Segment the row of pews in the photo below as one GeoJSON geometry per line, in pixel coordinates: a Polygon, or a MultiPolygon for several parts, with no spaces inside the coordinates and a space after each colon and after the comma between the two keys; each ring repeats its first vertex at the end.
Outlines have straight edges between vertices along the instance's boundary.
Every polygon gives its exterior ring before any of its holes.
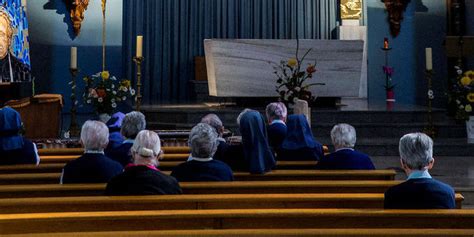
{"type": "MultiPolygon", "coordinates": [[[[383,210],[384,191],[402,181],[395,181],[395,170],[357,171],[327,171],[313,170],[315,162],[301,161],[282,161],[277,164],[277,170],[263,175],[252,175],[236,171],[234,182],[180,182],[184,195],[107,197],[103,195],[105,184],[58,185],[61,170],[66,162],[77,157],[82,153],[82,149],[40,149],[41,162],[40,166],[22,165],[0,166],[0,236],[7,236],[258,236],[474,236],[474,211],[462,209],[463,195],[456,194],[457,210],[383,210]]],[[[160,162],[160,169],[166,173],[187,158],[189,150],[185,147],[164,147],[165,156],[160,162]]]]}

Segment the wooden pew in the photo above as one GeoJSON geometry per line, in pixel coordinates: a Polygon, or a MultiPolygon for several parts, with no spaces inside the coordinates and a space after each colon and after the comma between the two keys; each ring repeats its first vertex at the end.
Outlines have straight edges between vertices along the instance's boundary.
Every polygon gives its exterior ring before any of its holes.
{"type": "Polygon", "coordinates": [[[207,229],[261,229],[282,228],[286,229],[325,228],[411,228],[474,229],[474,210],[463,209],[451,210],[405,210],[339,209],[230,209],[228,210],[172,210],[150,211],[84,212],[46,213],[0,214],[0,234],[31,233],[73,232],[90,231],[117,231],[162,230],[207,229]]]}
{"type": "MultiPolygon", "coordinates": [[[[266,181],[279,180],[283,181],[296,180],[394,180],[396,172],[393,170],[275,170],[265,174],[250,174],[247,172],[235,172],[234,175],[236,181],[266,181]]],[[[15,184],[52,184],[59,183],[61,173],[15,173],[13,174],[0,174],[0,185],[15,184]]],[[[171,171],[164,171],[163,173],[169,175],[171,171]]]]}
{"type": "MultiPolygon", "coordinates": [[[[333,181],[324,180],[322,181],[245,181],[223,182],[184,182],[180,184],[184,194],[235,194],[282,193],[382,193],[392,186],[400,183],[400,181],[333,181]]],[[[55,184],[31,184],[29,185],[0,185],[0,198],[38,197],[89,196],[100,196],[104,194],[105,184],[69,184],[65,185],[55,184]]]]}
{"type": "MultiPolygon", "coordinates": [[[[353,193],[349,194],[343,194],[215,194],[193,195],[162,195],[140,196],[126,196],[110,197],[106,196],[76,197],[22,198],[0,199],[0,214],[13,213],[69,212],[106,211],[157,210],[212,209],[267,209],[290,208],[342,208],[383,209],[384,194],[353,193]]],[[[461,209],[464,198],[461,194],[456,194],[456,205],[458,209],[461,209]]]]}
{"type": "MultiPolygon", "coordinates": [[[[40,155],[40,162],[41,164],[62,163],[66,163],[72,160],[79,158],[80,155],[40,155]]],[[[163,156],[162,160],[165,161],[179,161],[183,162],[189,157],[189,153],[165,153],[163,156]]]]}
{"type": "MultiPolygon", "coordinates": [[[[63,155],[67,156],[76,155],[74,156],[82,155],[84,151],[83,148],[52,148],[48,149],[38,149],[38,152],[40,156],[59,156],[63,155]]],[[[171,154],[181,154],[185,153],[189,154],[190,150],[189,151],[189,147],[162,147],[163,152],[164,151],[165,155],[166,153],[171,154]]]]}
{"type": "Polygon", "coordinates": [[[362,228],[324,229],[320,228],[316,229],[280,229],[275,228],[271,229],[214,229],[192,230],[162,230],[140,231],[111,231],[89,232],[69,232],[38,234],[22,234],[2,235],[5,237],[88,237],[92,236],[97,237],[140,237],[144,236],[151,237],[252,237],[256,236],[271,237],[286,237],[309,236],[334,236],[357,237],[365,236],[376,237],[405,237],[409,236],[424,237],[440,236],[444,237],[448,236],[459,237],[472,237],[474,234],[474,229],[432,229],[419,228],[415,229],[399,228],[362,228]]]}

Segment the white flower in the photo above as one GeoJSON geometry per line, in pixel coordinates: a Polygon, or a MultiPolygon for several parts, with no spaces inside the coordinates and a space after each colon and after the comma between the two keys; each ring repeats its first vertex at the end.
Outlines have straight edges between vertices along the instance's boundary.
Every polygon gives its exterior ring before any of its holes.
{"type": "Polygon", "coordinates": [[[115,91],[112,92],[114,96],[115,95],[118,93],[115,91]]]}
{"type": "Polygon", "coordinates": [[[64,133],[64,137],[65,139],[69,139],[70,137],[70,132],[68,131],[64,133]]]}
{"type": "Polygon", "coordinates": [[[435,99],[434,98],[434,95],[430,95],[427,97],[431,100],[435,99]]]}
{"type": "Polygon", "coordinates": [[[296,103],[298,99],[299,98],[295,97],[293,99],[293,103],[296,103]]]}
{"type": "Polygon", "coordinates": [[[129,91],[128,90],[128,88],[127,87],[123,87],[123,89],[121,89],[125,92],[129,91]]]}
{"type": "Polygon", "coordinates": [[[76,105],[78,105],[78,101],[77,100],[73,103],[76,105]]]}
{"type": "Polygon", "coordinates": [[[103,98],[98,98],[98,102],[101,103],[103,102],[103,98]]]}
{"type": "Polygon", "coordinates": [[[458,104],[462,103],[458,100],[456,100],[456,103],[458,104]]]}
{"type": "Polygon", "coordinates": [[[428,90],[428,96],[433,96],[434,94],[433,90],[428,90]]]}
{"type": "Polygon", "coordinates": [[[112,89],[116,87],[115,86],[113,83],[111,86],[112,89]]]}
{"type": "Polygon", "coordinates": [[[124,101],[127,99],[126,96],[123,96],[122,99],[124,101]]]}
{"type": "Polygon", "coordinates": [[[89,98],[86,102],[87,104],[91,104],[91,100],[89,98]]]}
{"type": "Polygon", "coordinates": [[[101,76],[101,72],[99,72],[93,75],[95,77],[100,77],[101,76]]]}
{"type": "Polygon", "coordinates": [[[293,91],[288,91],[288,93],[287,93],[289,96],[293,94],[293,91]]]}
{"type": "Polygon", "coordinates": [[[459,70],[461,68],[458,66],[453,67],[457,70],[459,70]]]}
{"type": "Polygon", "coordinates": [[[130,93],[132,96],[135,95],[135,90],[134,89],[130,89],[130,93]]]}
{"type": "Polygon", "coordinates": [[[112,91],[110,89],[106,89],[106,91],[112,91]]]}
{"type": "Polygon", "coordinates": [[[115,103],[117,101],[115,99],[111,99],[111,103],[115,103]]]}
{"type": "Polygon", "coordinates": [[[463,71],[461,70],[457,70],[457,74],[459,75],[463,74],[463,71]]]}
{"type": "Polygon", "coordinates": [[[113,103],[111,104],[112,108],[116,108],[117,106],[117,104],[115,103],[113,103]]]}
{"type": "MultiPolygon", "coordinates": [[[[116,77],[115,76],[113,76],[110,79],[115,81],[116,80],[116,77]]],[[[113,86],[113,85],[112,85],[113,86]]],[[[113,88],[113,87],[112,88],[113,88]]]]}
{"type": "Polygon", "coordinates": [[[296,87],[295,90],[297,92],[298,92],[302,89],[300,87],[296,87]]]}
{"type": "Polygon", "coordinates": [[[460,105],[459,108],[460,109],[464,109],[464,105],[460,105]]]}

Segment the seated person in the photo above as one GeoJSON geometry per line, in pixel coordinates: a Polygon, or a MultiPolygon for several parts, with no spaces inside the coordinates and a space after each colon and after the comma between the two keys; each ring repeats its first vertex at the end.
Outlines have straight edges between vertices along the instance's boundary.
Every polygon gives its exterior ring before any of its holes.
{"type": "Polygon", "coordinates": [[[421,133],[412,133],[404,136],[400,139],[399,145],[399,149],[401,166],[409,177],[406,181],[390,188],[385,192],[384,207],[387,209],[455,209],[455,193],[452,187],[446,184],[436,180],[431,177],[428,170],[432,168],[434,163],[433,154],[433,140],[425,134],[421,133]]]}
{"type": "Polygon", "coordinates": [[[277,152],[286,136],[287,132],[287,127],[286,123],[287,115],[287,108],[283,103],[279,102],[275,102],[267,105],[266,110],[266,115],[268,124],[269,122],[268,129],[268,140],[269,144],[275,152],[277,152]]]}
{"type": "Polygon", "coordinates": [[[218,144],[217,139],[218,135],[212,127],[204,123],[198,123],[191,131],[188,140],[191,152],[191,155],[187,161],[175,167],[171,175],[176,178],[179,182],[188,181],[233,181],[233,174],[231,168],[223,162],[212,158],[214,153],[217,149],[218,144]]]}
{"type": "Polygon", "coordinates": [[[122,136],[126,139],[118,147],[106,151],[106,155],[112,159],[119,162],[124,167],[130,163],[132,158],[130,150],[133,144],[134,140],[138,133],[146,128],[146,123],[145,116],[140,112],[132,111],[134,112],[127,113],[124,118],[122,123],[121,132],[122,136]]]}
{"type": "Polygon", "coordinates": [[[9,107],[4,108],[0,109],[0,165],[27,164],[34,164],[38,165],[40,160],[38,154],[37,150],[36,145],[29,140],[25,138],[20,134],[22,129],[23,129],[21,120],[20,115],[17,111],[9,107]]]}
{"type": "Polygon", "coordinates": [[[123,167],[117,162],[110,159],[104,155],[104,150],[108,143],[108,139],[109,135],[107,126],[103,123],[98,121],[86,121],[82,127],[80,141],[84,147],[84,153],[81,157],[69,162],[64,166],[61,178],[60,183],[64,184],[73,183],[104,183],[109,181],[113,177],[123,172],[123,167]]]}
{"type": "Polygon", "coordinates": [[[109,130],[109,143],[107,147],[106,152],[110,150],[114,149],[121,145],[123,143],[124,139],[120,131],[121,129],[123,120],[125,116],[126,115],[121,112],[116,112],[118,113],[113,114],[109,120],[106,124],[109,130]]]}
{"type": "Polygon", "coordinates": [[[128,164],[123,173],[115,177],[107,184],[105,195],[145,195],[168,194],[181,194],[182,192],[180,187],[176,179],[162,173],[156,168],[158,165],[158,157],[162,154],[159,135],[152,131],[144,130],[138,133],[131,149],[133,160],[133,164],[128,164]]]}
{"type": "Polygon", "coordinates": [[[336,170],[371,170],[376,169],[372,162],[369,156],[363,153],[353,150],[356,142],[356,132],[353,126],[346,124],[336,124],[331,131],[331,139],[333,144],[335,148],[335,152],[325,156],[324,158],[320,160],[316,166],[317,169],[336,170]]]}
{"type": "Polygon", "coordinates": [[[287,124],[288,130],[287,134],[285,138],[282,143],[281,147],[277,153],[277,160],[312,160],[317,161],[321,159],[324,155],[322,146],[319,142],[315,140],[306,118],[304,115],[298,114],[300,115],[292,115],[288,116],[287,124]]]}
{"type": "Polygon", "coordinates": [[[229,151],[233,150],[231,149],[232,145],[226,143],[226,141],[223,137],[223,134],[225,129],[222,122],[219,117],[215,114],[210,113],[212,114],[208,114],[201,119],[201,123],[204,123],[209,125],[214,128],[218,135],[217,139],[218,143],[217,149],[213,157],[216,160],[220,160],[225,159],[225,157],[229,155],[229,151]]]}
{"type": "Polygon", "coordinates": [[[234,145],[229,153],[229,154],[233,154],[222,161],[226,162],[233,170],[246,171],[255,174],[260,174],[268,172],[274,167],[276,163],[272,152],[268,144],[265,123],[263,116],[258,111],[246,109],[241,112],[237,119],[237,120],[242,138],[242,143],[239,145],[234,145]]]}

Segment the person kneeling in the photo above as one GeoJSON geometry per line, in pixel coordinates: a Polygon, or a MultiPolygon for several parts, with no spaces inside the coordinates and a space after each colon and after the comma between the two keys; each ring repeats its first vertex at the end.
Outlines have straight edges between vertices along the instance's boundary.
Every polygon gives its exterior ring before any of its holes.
{"type": "Polygon", "coordinates": [[[207,124],[199,123],[191,131],[189,137],[189,144],[191,151],[191,155],[188,160],[188,161],[181,164],[176,167],[170,175],[174,177],[180,182],[187,181],[233,181],[233,174],[231,168],[223,162],[212,158],[217,149],[218,143],[217,139],[218,135],[212,127],[207,124]]]}
{"type": "Polygon", "coordinates": [[[421,133],[412,133],[404,136],[400,139],[399,145],[400,159],[401,165],[408,176],[407,181],[390,188],[385,192],[384,207],[387,209],[455,209],[455,194],[453,188],[448,185],[434,179],[430,175],[428,170],[432,168],[434,163],[433,154],[433,140],[425,134],[421,133]]]}

